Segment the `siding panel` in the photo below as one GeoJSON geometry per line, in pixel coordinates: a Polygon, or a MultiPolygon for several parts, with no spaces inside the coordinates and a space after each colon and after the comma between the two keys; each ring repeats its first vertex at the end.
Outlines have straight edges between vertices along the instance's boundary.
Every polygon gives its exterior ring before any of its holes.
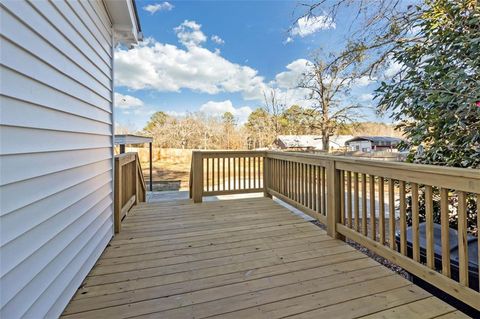
{"type": "Polygon", "coordinates": [[[63,49],[70,48],[76,48],[74,57],[82,58],[81,56],[90,61],[89,65],[91,65],[103,72],[105,76],[111,78],[110,69],[111,64],[106,62],[99,57],[98,53],[93,50],[84,39],[80,37],[77,31],[70,26],[58,12],[47,1],[29,2],[22,0],[17,1],[13,0],[2,1],[2,6],[34,29],[39,31],[43,37],[56,39],[58,41],[68,41],[70,45],[65,44],[59,47],[63,49]]]}
{"type": "Polygon", "coordinates": [[[53,318],[58,317],[113,235],[112,142],[112,37],[111,23],[102,3],[92,3],[6,0],[0,3],[1,24],[0,139],[0,265],[0,318],[53,318]]]}
{"type": "Polygon", "coordinates": [[[67,93],[76,99],[81,100],[93,106],[99,107],[104,110],[108,110],[111,101],[90,90],[78,82],[66,76],[66,75],[37,58],[33,55],[10,42],[2,39],[2,45],[1,56],[2,62],[5,66],[31,78],[37,81],[45,84],[60,91],[67,93]]]}
{"type": "MultiPolygon", "coordinates": [[[[30,103],[47,107],[103,122],[107,124],[111,124],[111,113],[74,98],[66,93],[57,90],[8,68],[0,67],[1,81],[0,90],[0,94],[10,97],[25,101],[30,103]],[[22,87],[22,90],[17,89],[22,87]]],[[[2,106],[2,110],[8,106],[2,106]]]]}
{"type": "MultiPolygon", "coordinates": [[[[72,58],[53,45],[47,38],[39,37],[38,32],[18,20],[12,15],[7,12],[2,16],[5,26],[2,30],[2,35],[11,42],[29,52],[66,75],[92,90],[93,92],[98,91],[104,96],[108,97],[109,91],[109,86],[96,79],[95,74],[99,75],[94,70],[82,69],[81,65],[77,64],[72,58]],[[31,39],[37,37],[39,41],[31,41],[31,39]]],[[[105,82],[108,82],[108,78],[103,77],[105,82]]]]}

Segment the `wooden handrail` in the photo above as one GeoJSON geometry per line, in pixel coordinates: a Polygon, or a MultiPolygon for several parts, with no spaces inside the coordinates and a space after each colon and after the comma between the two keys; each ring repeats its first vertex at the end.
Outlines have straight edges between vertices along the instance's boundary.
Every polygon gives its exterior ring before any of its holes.
{"type": "Polygon", "coordinates": [[[275,196],[324,223],[330,236],[342,239],[346,237],[362,245],[474,308],[480,308],[480,294],[471,287],[478,287],[480,283],[469,282],[469,271],[467,237],[467,209],[472,209],[472,200],[477,213],[476,225],[480,225],[480,170],[380,161],[337,156],[269,151],[197,151],[193,153],[190,184],[191,196],[195,202],[201,202],[203,196],[257,192],[264,192],[265,196],[275,196]],[[458,275],[450,270],[449,217],[452,206],[458,214],[458,248],[459,252],[458,275]],[[435,263],[434,238],[434,198],[440,198],[442,264],[439,268],[435,263]],[[426,256],[420,257],[419,236],[419,213],[421,204],[425,212],[426,242],[426,256]],[[407,249],[407,209],[410,215],[413,232],[411,247],[407,249]]]}
{"type": "Polygon", "coordinates": [[[131,208],[140,202],[146,202],[146,189],[145,182],[138,155],[137,153],[131,152],[120,154],[115,156],[114,185],[114,225],[115,233],[119,233],[121,229],[121,222],[131,208]]]}

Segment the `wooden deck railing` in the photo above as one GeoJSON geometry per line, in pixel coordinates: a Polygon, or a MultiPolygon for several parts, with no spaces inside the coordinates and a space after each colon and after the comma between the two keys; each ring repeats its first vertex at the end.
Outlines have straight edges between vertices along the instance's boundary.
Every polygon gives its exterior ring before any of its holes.
{"type": "Polygon", "coordinates": [[[476,290],[480,283],[469,283],[469,258],[467,240],[467,212],[477,211],[476,224],[480,229],[480,172],[476,170],[378,161],[334,156],[266,151],[199,151],[193,153],[191,179],[191,197],[196,202],[201,202],[203,196],[256,192],[264,192],[265,196],[275,196],[317,219],[326,225],[328,234],[335,238],[349,238],[474,308],[480,308],[480,295],[476,290]],[[452,213],[457,215],[458,227],[458,274],[451,270],[449,227],[449,217],[452,213]],[[441,267],[436,267],[435,260],[434,222],[441,224],[441,267]],[[421,256],[419,232],[420,212],[425,213],[426,239],[426,257],[421,256]],[[412,248],[407,247],[407,218],[412,226],[412,248]],[[434,214],[437,202],[439,215],[434,214]]]}
{"type": "Polygon", "coordinates": [[[138,154],[134,152],[120,154],[115,156],[114,199],[114,227],[116,233],[120,232],[121,226],[121,221],[132,207],[139,202],[145,202],[146,198],[146,189],[145,182],[139,159],[138,154]]]}

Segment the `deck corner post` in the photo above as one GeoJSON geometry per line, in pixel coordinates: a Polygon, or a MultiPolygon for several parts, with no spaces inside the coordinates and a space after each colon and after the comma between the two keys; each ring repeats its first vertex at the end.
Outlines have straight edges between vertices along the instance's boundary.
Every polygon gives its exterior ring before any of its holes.
{"type": "Polygon", "coordinates": [[[327,222],[327,234],[332,237],[336,239],[344,240],[344,236],[337,232],[337,225],[341,220],[341,209],[340,202],[342,194],[341,195],[340,174],[340,170],[336,169],[335,162],[334,160],[329,160],[327,167],[327,222]]]}
{"type": "Polygon", "coordinates": [[[193,151],[192,156],[192,196],[194,203],[201,203],[203,195],[203,159],[202,152],[198,151],[193,151]]]}
{"type": "Polygon", "coordinates": [[[270,176],[270,169],[269,165],[270,165],[268,157],[268,153],[265,152],[265,154],[263,158],[263,191],[264,197],[271,198],[272,198],[272,195],[268,192],[270,176]]]}

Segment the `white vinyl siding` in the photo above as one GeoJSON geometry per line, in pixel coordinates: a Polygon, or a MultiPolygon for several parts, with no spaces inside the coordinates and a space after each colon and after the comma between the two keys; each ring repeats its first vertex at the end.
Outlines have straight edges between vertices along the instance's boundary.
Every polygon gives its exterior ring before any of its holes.
{"type": "Polygon", "coordinates": [[[112,144],[113,125],[112,116],[112,33],[111,22],[101,1],[49,1],[1,0],[0,129],[0,318],[54,318],[58,317],[113,235],[112,144]]]}

